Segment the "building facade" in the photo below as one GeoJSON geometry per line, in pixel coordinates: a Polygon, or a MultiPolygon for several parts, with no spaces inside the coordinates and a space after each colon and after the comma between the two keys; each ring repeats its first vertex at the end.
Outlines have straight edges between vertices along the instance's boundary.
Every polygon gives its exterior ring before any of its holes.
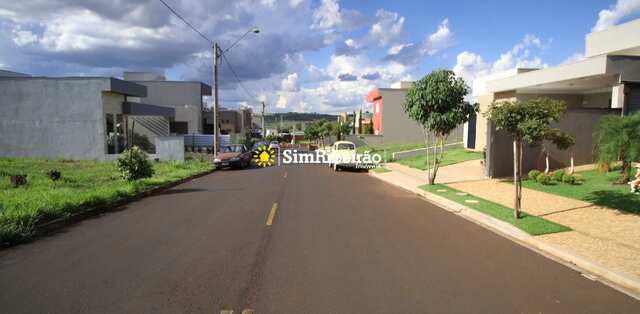
{"type": "Polygon", "coordinates": [[[114,156],[125,148],[130,140],[128,131],[128,118],[132,116],[155,116],[164,119],[171,119],[175,113],[174,109],[129,101],[132,98],[142,98],[148,96],[146,87],[138,84],[108,77],[66,77],[60,78],[17,76],[0,76],[0,157],[35,157],[104,160],[114,156]]]}
{"type": "Polygon", "coordinates": [[[146,87],[148,92],[146,97],[139,98],[133,100],[135,101],[173,108],[175,111],[175,116],[169,122],[169,132],[172,134],[201,134],[204,132],[203,121],[203,114],[204,104],[203,97],[212,95],[212,90],[210,86],[201,82],[189,81],[167,81],[163,75],[149,72],[124,72],[124,79],[146,87]]]}
{"type": "MultiPolygon", "coordinates": [[[[380,136],[380,143],[420,143],[424,141],[424,134],[422,126],[410,118],[405,112],[403,106],[408,89],[412,86],[412,82],[401,82],[399,88],[378,88],[371,91],[366,97],[366,101],[372,105],[373,109],[372,119],[374,134],[380,136]]],[[[450,134],[450,140],[455,141],[462,140],[462,126],[450,134]]]]}
{"type": "MultiPolygon", "coordinates": [[[[505,101],[525,100],[540,97],[546,97],[564,101],[569,109],[561,121],[554,126],[576,137],[576,144],[568,151],[560,151],[550,144],[545,146],[549,149],[552,169],[568,166],[572,153],[576,164],[593,163],[593,142],[592,135],[598,122],[603,116],[611,114],[620,115],[640,111],[640,19],[602,31],[589,34],[586,38],[585,58],[577,62],[544,69],[518,69],[478,80],[476,100],[479,104],[481,113],[486,113],[492,103],[499,103],[505,101]]],[[[486,174],[495,178],[512,174],[513,163],[512,140],[509,135],[499,130],[480,113],[476,125],[476,150],[487,150],[486,174]]],[[[541,143],[526,146],[524,153],[524,172],[535,168],[544,169],[541,143]]]]}

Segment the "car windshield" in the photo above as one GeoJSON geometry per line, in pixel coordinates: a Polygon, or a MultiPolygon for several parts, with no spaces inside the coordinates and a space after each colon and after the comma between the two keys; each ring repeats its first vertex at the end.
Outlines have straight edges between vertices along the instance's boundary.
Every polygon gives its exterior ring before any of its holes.
{"type": "Polygon", "coordinates": [[[353,150],[355,149],[355,145],[354,144],[346,143],[340,143],[337,145],[337,149],[340,150],[353,150]]]}
{"type": "Polygon", "coordinates": [[[226,153],[230,153],[235,152],[233,153],[238,153],[242,152],[242,146],[240,145],[233,145],[229,146],[225,146],[221,147],[221,152],[226,153]]]}

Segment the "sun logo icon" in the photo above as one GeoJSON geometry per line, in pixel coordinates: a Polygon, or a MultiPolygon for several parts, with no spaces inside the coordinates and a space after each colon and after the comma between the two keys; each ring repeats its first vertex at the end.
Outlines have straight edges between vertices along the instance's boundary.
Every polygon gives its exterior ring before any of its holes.
{"type": "Polygon", "coordinates": [[[276,160],[276,151],[273,149],[267,146],[261,146],[254,152],[253,157],[254,161],[258,166],[262,167],[266,167],[274,165],[276,160]]]}

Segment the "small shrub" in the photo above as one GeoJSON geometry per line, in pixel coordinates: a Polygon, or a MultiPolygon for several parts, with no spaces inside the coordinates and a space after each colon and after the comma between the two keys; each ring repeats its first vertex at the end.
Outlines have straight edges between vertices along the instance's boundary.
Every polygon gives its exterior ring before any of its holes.
{"type": "Polygon", "coordinates": [[[61,177],[61,173],[60,171],[55,169],[52,169],[47,172],[47,176],[53,181],[58,181],[61,177]]]}
{"type": "Polygon", "coordinates": [[[121,173],[122,178],[128,181],[132,181],[144,178],[150,178],[154,173],[151,162],[149,161],[146,153],[136,146],[132,148],[125,150],[118,158],[116,162],[117,163],[117,167],[121,173]]]}
{"type": "Polygon", "coordinates": [[[537,180],[537,178],[541,173],[541,171],[537,170],[534,169],[534,170],[529,171],[528,176],[529,179],[533,180],[537,180]]]}
{"type": "Polygon", "coordinates": [[[541,184],[544,185],[550,185],[552,182],[552,177],[544,173],[540,173],[536,178],[536,181],[541,184]]]}
{"type": "Polygon", "coordinates": [[[574,176],[573,175],[565,174],[563,178],[563,183],[569,184],[573,185],[578,183],[578,179],[574,176]]]}
{"type": "Polygon", "coordinates": [[[11,175],[10,178],[11,183],[13,187],[17,187],[22,186],[27,184],[27,175],[25,174],[21,174],[23,175],[11,175]]]}
{"type": "Polygon", "coordinates": [[[557,182],[563,182],[563,177],[565,174],[564,170],[555,170],[551,175],[552,179],[557,182]]]}

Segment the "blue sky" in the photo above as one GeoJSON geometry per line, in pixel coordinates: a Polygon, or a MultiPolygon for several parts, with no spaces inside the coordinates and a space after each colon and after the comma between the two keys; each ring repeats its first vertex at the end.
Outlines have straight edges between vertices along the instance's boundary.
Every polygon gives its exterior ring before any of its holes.
{"type": "MultiPolygon", "coordinates": [[[[225,106],[255,106],[264,99],[272,111],[301,111],[332,112],[349,111],[362,106],[365,94],[373,88],[391,86],[401,80],[417,79],[436,68],[451,68],[471,84],[476,77],[515,67],[546,67],[579,60],[584,49],[584,35],[595,29],[602,29],[640,17],[640,0],[578,1],[423,1],[287,0],[165,0],[209,37],[227,45],[249,28],[258,26],[262,33],[249,36],[227,54],[229,62],[240,77],[240,84],[225,63],[221,69],[222,101],[225,106]]],[[[165,73],[170,79],[211,81],[211,62],[209,45],[189,29],[156,0],[28,0],[20,1],[0,0],[0,68],[47,76],[82,75],[121,76],[125,70],[148,70],[165,73]]]]}

